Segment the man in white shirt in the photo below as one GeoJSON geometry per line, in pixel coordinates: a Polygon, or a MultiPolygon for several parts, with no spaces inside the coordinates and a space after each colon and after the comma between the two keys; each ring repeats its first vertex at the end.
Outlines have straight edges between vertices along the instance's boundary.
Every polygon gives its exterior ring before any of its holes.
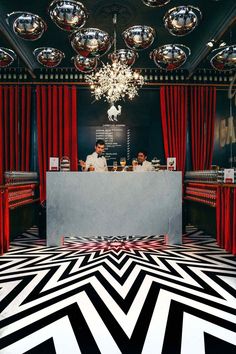
{"type": "Polygon", "coordinates": [[[88,171],[103,172],[108,171],[106,159],[102,154],[104,153],[105,147],[105,142],[102,140],[97,140],[96,144],[95,145],[95,152],[90,155],[88,155],[85,162],[81,160],[80,161],[80,166],[82,166],[83,171],[88,171]]]}
{"type": "Polygon", "coordinates": [[[146,151],[142,150],[143,151],[139,151],[137,155],[138,164],[135,169],[135,172],[145,172],[154,171],[154,169],[151,162],[147,161],[147,155],[146,151]]]}

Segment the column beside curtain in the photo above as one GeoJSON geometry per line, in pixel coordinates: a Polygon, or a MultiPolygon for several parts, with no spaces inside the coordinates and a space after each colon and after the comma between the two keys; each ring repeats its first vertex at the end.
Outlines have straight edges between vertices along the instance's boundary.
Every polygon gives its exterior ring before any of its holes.
{"type": "Polygon", "coordinates": [[[165,157],[176,157],[176,164],[177,170],[180,170],[184,173],[185,168],[186,152],[187,119],[187,100],[188,96],[187,87],[181,86],[163,86],[160,90],[160,94],[161,114],[163,137],[164,145],[165,157]]]}
{"type": "Polygon", "coordinates": [[[77,133],[77,97],[76,86],[60,85],[38,85],[36,88],[37,110],[38,149],[40,181],[40,200],[42,201],[46,200],[46,172],[49,168],[49,157],[57,157],[68,156],[70,159],[72,171],[78,171],[78,156],[77,133]]]}
{"type": "Polygon", "coordinates": [[[214,143],[214,128],[216,109],[216,87],[190,87],[190,105],[191,137],[192,168],[194,170],[199,170],[210,169],[212,164],[213,151],[214,143]]]}

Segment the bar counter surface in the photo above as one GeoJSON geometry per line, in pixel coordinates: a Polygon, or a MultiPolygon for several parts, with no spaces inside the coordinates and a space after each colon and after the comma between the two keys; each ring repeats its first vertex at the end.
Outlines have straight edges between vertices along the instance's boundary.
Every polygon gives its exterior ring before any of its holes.
{"type": "Polygon", "coordinates": [[[47,246],[58,246],[62,244],[64,236],[81,236],[85,237],[100,236],[125,236],[168,235],[165,240],[169,244],[181,244],[182,240],[182,172],[174,172],[163,171],[159,172],[106,172],[102,173],[96,172],[47,172],[47,246]]]}

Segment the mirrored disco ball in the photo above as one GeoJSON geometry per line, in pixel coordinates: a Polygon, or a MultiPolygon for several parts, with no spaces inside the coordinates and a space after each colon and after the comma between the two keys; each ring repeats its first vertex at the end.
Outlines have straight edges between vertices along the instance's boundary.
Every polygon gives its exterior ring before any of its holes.
{"type": "Polygon", "coordinates": [[[64,53],[59,50],[55,48],[47,47],[42,47],[34,50],[33,54],[34,54],[38,62],[42,65],[49,68],[58,66],[63,58],[65,57],[64,53]]]}
{"type": "Polygon", "coordinates": [[[40,38],[46,30],[47,26],[43,19],[37,15],[27,12],[14,12],[8,15],[8,23],[10,18],[17,16],[14,21],[13,24],[13,29],[16,34],[21,38],[25,40],[35,41],[36,40],[40,38]]]}
{"type": "Polygon", "coordinates": [[[104,55],[110,48],[112,43],[111,39],[108,33],[99,29],[95,28],[84,28],[86,29],[81,29],[73,33],[70,37],[71,44],[74,50],[79,54],[85,57],[89,57],[100,56],[104,55]]]}
{"type": "Polygon", "coordinates": [[[184,64],[187,58],[190,54],[191,53],[189,48],[183,45],[179,44],[167,44],[153,50],[150,54],[150,58],[153,59],[155,63],[158,67],[167,71],[175,70],[184,64]]]}
{"type": "Polygon", "coordinates": [[[169,0],[142,0],[142,2],[146,5],[150,7],[161,7],[165,5],[171,1],[169,0]]]}
{"type": "Polygon", "coordinates": [[[169,10],[165,15],[163,19],[164,20],[164,24],[167,30],[173,35],[179,36],[183,36],[186,35],[194,30],[197,26],[199,22],[202,17],[201,11],[197,7],[189,6],[179,6],[169,10]]]}
{"type": "Polygon", "coordinates": [[[75,68],[81,72],[83,72],[87,73],[91,72],[96,69],[98,64],[98,61],[97,57],[89,58],[84,57],[80,55],[78,55],[73,58],[75,68]]]}
{"type": "Polygon", "coordinates": [[[126,45],[130,48],[136,50],[140,50],[147,49],[153,43],[155,36],[155,30],[151,27],[143,25],[137,25],[129,28],[124,31],[122,35],[126,45]]]}
{"type": "Polygon", "coordinates": [[[110,54],[109,55],[109,59],[113,62],[118,62],[125,65],[132,66],[135,62],[135,61],[138,56],[138,55],[134,50],[130,49],[120,49],[110,54]]]}
{"type": "Polygon", "coordinates": [[[78,29],[84,26],[88,17],[88,12],[84,5],[80,2],[76,0],[63,0],[65,1],[58,0],[54,0],[50,5],[48,11],[50,16],[52,20],[57,26],[63,30],[68,31],[73,31],[78,29]]]}
{"type": "Polygon", "coordinates": [[[0,67],[6,67],[12,64],[16,58],[16,56],[15,52],[10,49],[1,47],[0,50],[0,67]]]}
{"type": "Polygon", "coordinates": [[[224,71],[235,70],[236,68],[236,45],[232,45],[223,48],[217,49],[212,51],[211,56],[212,57],[210,61],[210,62],[213,68],[219,71],[224,71]]]}

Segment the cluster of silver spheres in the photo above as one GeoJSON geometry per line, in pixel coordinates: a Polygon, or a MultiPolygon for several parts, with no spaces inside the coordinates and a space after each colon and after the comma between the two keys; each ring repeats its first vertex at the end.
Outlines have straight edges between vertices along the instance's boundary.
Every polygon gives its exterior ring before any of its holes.
{"type": "MultiPolygon", "coordinates": [[[[86,73],[94,71],[98,66],[99,62],[99,58],[106,54],[112,47],[113,41],[112,37],[106,32],[97,28],[84,28],[89,15],[88,11],[81,1],[73,0],[54,0],[49,4],[48,13],[53,22],[61,29],[71,33],[69,37],[72,48],[76,51],[76,55],[72,58],[76,69],[86,73]]],[[[138,25],[127,28],[122,34],[123,38],[127,48],[116,50],[108,56],[111,62],[118,62],[125,65],[132,66],[135,62],[138,56],[137,52],[148,48],[153,44],[156,34],[154,28],[144,25],[138,25]]],[[[196,7],[190,5],[174,7],[166,12],[163,18],[164,25],[171,35],[180,37],[187,35],[193,31],[198,25],[202,17],[201,11],[196,7]]],[[[45,21],[38,15],[22,11],[11,12],[7,17],[8,24],[12,26],[14,33],[22,39],[29,41],[35,41],[42,37],[47,28],[45,21]]],[[[152,50],[150,57],[158,67],[167,71],[176,69],[183,65],[190,54],[190,49],[183,45],[179,44],[167,44],[152,50]]],[[[235,69],[235,46],[232,45],[215,52],[211,59],[211,65],[217,70],[228,70],[235,69]]],[[[65,57],[64,53],[55,48],[47,47],[41,47],[35,49],[33,53],[40,64],[46,67],[54,67],[60,64],[61,60],[65,57]]],[[[0,67],[9,66],[15,59],[15,52],[5,48],[0,48],[0,67]]],[[[151,8],[157,8],[168,4],[171,0],[140,0],[147,6],[151,8]]]]}

